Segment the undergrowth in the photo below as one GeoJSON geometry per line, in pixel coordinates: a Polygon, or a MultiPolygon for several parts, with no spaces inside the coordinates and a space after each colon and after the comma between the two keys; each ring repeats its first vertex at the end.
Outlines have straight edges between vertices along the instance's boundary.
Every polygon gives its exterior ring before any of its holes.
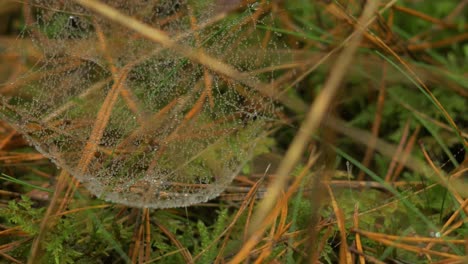
{"type": "Polygon", "coordinates": [[[380,1],[368,25],[357,25],[369,3],[365,1],[129,1],[121,6],[110,1],[64,1],[56,6],[44,1],[6,1],[0,2],[0,263],[367,263],[465,263],[467,246],[468,180],[467,132],[468,122],[468,58],[466,1],[380,1]],[[353,34],[363,34],[341,81],[338,76],[342,55],[353,48],[353,34]],[[91,7],[90,2],[112,4],[121,14],[109,19],[105,7],[91,7]],[[304,132],[311,111],[317,107],[319,114],[310,118],[316,126],[304,132]],[[148,30],[131,26],[139,22],[152,26],[148,30]],[[315,100],[328,92],[332,99],[328,101],[315,100]],[[136,23],[127,23],[122,13],[128,14],[136,23]],[[301,148],[291,148],[299,137],[301,148]],[[335,78],[339,79],[333,86],[328,83],[335,78]]]}

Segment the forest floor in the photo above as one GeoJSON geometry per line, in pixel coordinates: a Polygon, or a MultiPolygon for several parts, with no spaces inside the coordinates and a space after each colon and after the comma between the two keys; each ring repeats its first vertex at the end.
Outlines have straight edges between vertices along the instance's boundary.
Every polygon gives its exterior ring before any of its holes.
{"type": "Polygon", "coordinates": [[[0,263],[403,263],[467,263],[468,241],[468,46],[467,1],[333,1],[218,0],[214,1],[109,1],[99,0],[37,1],[31,6],[28,1],[0,1],[0,263]]]}

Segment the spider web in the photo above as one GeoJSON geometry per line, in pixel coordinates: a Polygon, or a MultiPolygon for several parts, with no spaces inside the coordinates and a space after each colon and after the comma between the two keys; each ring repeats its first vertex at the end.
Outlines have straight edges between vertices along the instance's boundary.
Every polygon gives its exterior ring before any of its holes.
{"type": "MultiPolygon", "coordinates": [[[[36,1],[26,11],[27,30],[22,38],[32,40],[41,57],[38,61],[30,62],[30,69],[13,82],[0,85],[1,116],[22,132],[39,151],[72,174],[92,193],[105,200],[137,207],[161,208],[185,206],[206,201],[219,195],[231,182],[250,158],[256,143],[264,134],[273,117],[274,107],[272,102],[247,86],[219,74],[149,40],[135,32],[101,17],[70,1],[36,1]]],[[[243,72],[249,72],[278,64],[281,56],[274,56],[278,41],[265,42],[255,26],[245,23],[251,14],[249,9],[236,18],[229,18],[219,21],[215,19],[221,9],[215,4],[196,1],[102,1],[123,13],[164,32],[179,43],[194,49],[199,49],[243,72]]],[[[251,77],[269,81],[271,73],[251,77]]]]}

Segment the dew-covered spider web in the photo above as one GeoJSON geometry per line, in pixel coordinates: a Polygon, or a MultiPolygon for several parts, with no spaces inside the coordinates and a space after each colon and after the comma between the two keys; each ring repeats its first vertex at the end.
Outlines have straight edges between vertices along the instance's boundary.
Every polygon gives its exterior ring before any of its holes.
{"type": "MultiPolygon", "coordinates": [[[[91,192],[102,199],[131,206],[157,208],[185,206],[206,201],[219,195],[231,182],[250,158],[256,143],[264,134],[274,117],[273,102],[251,87],[236,81],[146,38],[138,33],[88,10],[72,1],[37,0],[25,8],[25,31],[19,40],[32,40],[32,45],[37,52],[34,59],[25,55],[24,63],[28,68],[12,81],[2,81],[0,88],[1,116],[24,134],[37,149],[75,177],[91,192]]],[[[267,15],[257,16],[254,24],[251,20],[256,7],[243,7],[236,16],[221,16],[225,10],[221,1],[181,1],[142,0],[132,1],[114,0],[102,2],[133,18],[163,32],[182,46],[201,51],[264,83],[270,82],[274,73],[263,70],[279,64],[278,41],[254,26],[263,19],[270,19],[267,15]]]]}

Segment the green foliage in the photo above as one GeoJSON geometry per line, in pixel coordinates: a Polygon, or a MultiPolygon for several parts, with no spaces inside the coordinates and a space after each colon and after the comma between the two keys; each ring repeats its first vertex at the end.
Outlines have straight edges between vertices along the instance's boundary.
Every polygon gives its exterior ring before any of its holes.
{"type": "Polygon", "coordinates": [[[198,262],[199,263],[213,263],[213,262],[218,254],[220,243],[214,239],[218,239],[222,232],[224,232],[228,224],[229,215],[227,210],[225,209],[218,212],[218,217],[213,226],[209,228],[201,221],[197,221],[197,229],[200,236],[200,240],[199,251],[203,250],[208,249],[205,253],[204,252],[198,262]]]}
{"type": "MultiPolygon", "coordinates": [[[[94,212],[86,211],[60,217],[54,226],[45,233],[45,237],[41,244],[44,248],[45,254],[42,258],[43,263],[104,263],[100,261],[108,257],[119,258],[116,251],[118,246],[122,241],[126,241],[131,238],[132,230],[131,226],[124,226],[116,221],[114,216],[115,212],[111,210],[103,210],[99,215],[99,222],[93,222],[88,220],[95,218],[94,212]]],[[[38,234],[45,208],[34,208],[33,203],[28,197],[23,196],[21,201],[10,201],[8,208],[0,208],[0,214],[2,218],[6,218],[9,223],[19,227],[22,231],[26,232],[32,237],[38,234]]],[[[30,249],[31,243],[23,243],[20,247],[15,249],[15,257],[24,258],[28,256],[30,249]]]]}
{"type": "Polygon", "coordinates": [[[337,262],[337,258],[333,248],[331,245],[331,244],[326,243],[324,247],[320,253],[321,260],[322,258],[324,262],[330,264],[335,263],[337,262]]]}
{"type": "Polygon", "coordinates": [[[16,178],[2,173],[1,175],[0,173],[0,180],[8,181],[14,183],[15,183],[24,187],[26,187],[26,190],[31,189],[31,188],[50,193],[52,193],[52,191],[46,188],[45,188],[31,184],[28,181],[29,176],[37,177],[38,176],[32,173],[24,175],[24,178],[26,179],[18,179],[16,178]]]}
{"type": "Polygon", "coordinates": [[[8,207],[4,208],[0,208],[0,216],[7,219],[5,220],[9,223],[18,226],[22,230],[31,235],[36,235],[39,230],[39,225],[45,209],[43,208],[33,208],[33,203],[29,197],[23,195],[19,201],[13,200],[8,203],[8,207]]]}
{"type": "Polygon", "coordinates": [[[48,241],[45,241],[47,254],[46,258],[53,260],[55,264],[66,263],[73,263],[83,255],[83,254],[73,248],[77,238],[76,233],[76,224],[71,221],[75,219],[62,218],[54,228],[52,232],[48,237],[49,237],[48,241]]]}
{"type": "MultiPolygon", "coordinates": [[[[458,2],[456,1],[440,1],[434,2],[429,5],[412,1],[403,1],[402,4],[406,7],[415,9],[423,13],[429,14],[434,17],[441,19],[447,16],[456,6],[458,2]]],[[[413,35],[417,34],[422,31],[429,29],[433,25],[429,22],[424,20],[408,14],[402,14],[395,17],[395,25],[396,25],[407,30],[409,34],[413,35]]],[[[456,20],[460,23],[464,23],[463,16],[459,16],[456,20]]]]}
{"type": "Polygon", "coordinates": [[[294,221],[294,229],[292,230],[299,230],[307,228],[310,221],[311,214],[313,213],[312,210],[313,206],[310,201],[299,196],[303,192],[299,192],[298,196],[293,199],[292,198],[291,205],[295,213],[289,216],[291,221],[294,221]]]}

